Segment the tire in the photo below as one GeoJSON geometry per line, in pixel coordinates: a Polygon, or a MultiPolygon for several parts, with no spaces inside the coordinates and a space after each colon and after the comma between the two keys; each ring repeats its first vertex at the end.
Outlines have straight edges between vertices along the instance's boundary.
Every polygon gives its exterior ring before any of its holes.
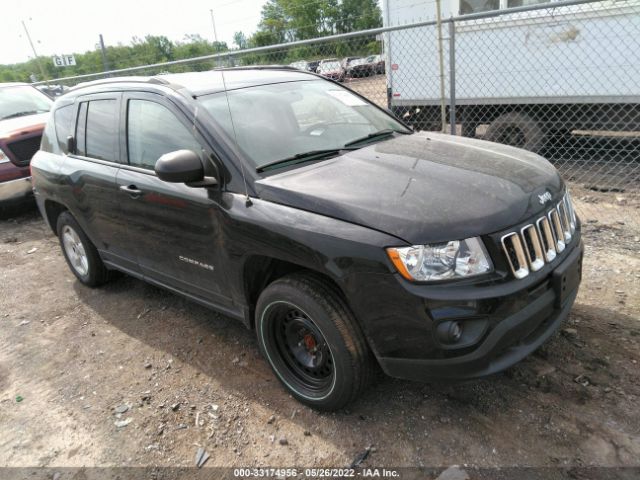
{"type": "Polygon", "coordinates": [[[495,119],[489,126],[484,136],[484,140],[505,144],[524,149],[537,153],[541,151],[546,142],[546,135],[539,122],[533,119],[529,116],[520,112],[509,112],[495,119]]]}
{"type": "Polygon", "coordinates": [[[283,385],[297,400],[317,410],[328,411],[339,410],[357,398],[368,385],[374,373],[375,366],[370,350],[353,314],[333,286],[321,278],[311,274],[294,274],[272,282],[261,294],[256,305],[256,332],[260,350],[283,385]]]}
{"type": "Polygon", "coordinates": [[[81,283],[90,287],[96,287],[105,283],[110,280],[112,276],[112,272],[108,270],[102,261],[96,248],[83,231],[75,219],[69,212],[65,211],[59,215],[57,222],[56,229],[59,238],[62,251],[68,266],[81,283]]]}

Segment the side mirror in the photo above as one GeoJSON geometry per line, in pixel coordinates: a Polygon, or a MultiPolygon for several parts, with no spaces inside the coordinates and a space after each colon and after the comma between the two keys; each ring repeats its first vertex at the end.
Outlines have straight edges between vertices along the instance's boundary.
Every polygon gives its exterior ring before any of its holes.
{"type": "Polygon", "coordinates": [[[199,155],[190,150],[179,150],[162,155],[155,164],[155,174],[163,181],[175,183],[184,183],[193,186],[207,186],[214,185],[218,182],[213,178],[209,177],[205,178],[203,165],[199,155]]]}

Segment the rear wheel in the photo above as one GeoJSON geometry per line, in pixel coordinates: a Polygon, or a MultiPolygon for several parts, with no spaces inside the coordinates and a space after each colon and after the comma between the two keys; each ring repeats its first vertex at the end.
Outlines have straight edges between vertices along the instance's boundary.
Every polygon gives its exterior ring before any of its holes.
{"type": "Polygon", "coordinates": [[[538,121],[521,112],[509,112],[495,119],[489,126],[484,136],[485,140],[491,141],[525,149],[536,153],[542,150],[546,141],[546,136],[538,121]]]}
{"type": "Polygon", "coordinates": [[[64,212],[59,215],[57,222],[57,231],[63,253],[66,261],[71,270],[78,279],[84,284],[91,287],[95,287],[103,284],[111,278],[111,273],[106,267],[102,261],[95,247],[83,231],[73,216],[68,212],[64,212]]]}
{"type": "Polygon", "coordinates": [[[256,331],[261,351],[284,386],[296,399],[314,408],[327,411],[340,409],[357,397],[367,385],[373,371],[373,361],[367,345],[353,315],[341,297],[329,283],[317,276],[295,274],[275,281],[262,292],[256,308],[256,331]]]}

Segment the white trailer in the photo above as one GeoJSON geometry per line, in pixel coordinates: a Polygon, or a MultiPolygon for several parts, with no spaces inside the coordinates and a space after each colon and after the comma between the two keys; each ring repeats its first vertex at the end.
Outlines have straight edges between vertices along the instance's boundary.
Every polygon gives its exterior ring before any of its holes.
{"type": "MultiPolygon", "coordinates": [[[[540,149],[550,135],[569,133],[573,131],[640,131],[640,0],[611,0],[571,5],[551,0],[441,0],[443,43],[442,55],[447,113],[451,110],[451,65],[455,67],[454,82],[456,123],[462,126],[462,135],[475,136],[477,126],[485,125],[484,138],[516,145],[536,151],[540,149]],[[448,20],[452,17],[459,17],[452,32],[448,20]],[[540,3],[547,8],[535,9],[540,3]],[[530,4],[534,9],[523,11],[530,4]]],[[[386,68],[389,108],[419,129],[439,129],[441,124],[440,59],[436,24],[420,27],[390,31],[385,34],[386,68]]],[[[383,0],[384,27],[436,20],[436,0],[383,0]]]]}

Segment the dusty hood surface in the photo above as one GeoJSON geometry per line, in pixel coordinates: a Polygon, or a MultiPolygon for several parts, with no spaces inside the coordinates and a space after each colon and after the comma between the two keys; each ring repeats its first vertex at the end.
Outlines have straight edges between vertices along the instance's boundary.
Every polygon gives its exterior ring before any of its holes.
{"type": "Polygon", "coordinates": [[[369,227],[398,237],[412,244],[419,244],[457,239],[500,231],[521,222],[558,200],[562,192],[562,182],[555,168],[540,156],[523,150],[488,142],[427,132],[422,132],[381,142],[335,158],[267,177],[255,183],[261,198],[369,227]],[[538,196],[548,190],[554,199],[543,206],[538,196]]]}

